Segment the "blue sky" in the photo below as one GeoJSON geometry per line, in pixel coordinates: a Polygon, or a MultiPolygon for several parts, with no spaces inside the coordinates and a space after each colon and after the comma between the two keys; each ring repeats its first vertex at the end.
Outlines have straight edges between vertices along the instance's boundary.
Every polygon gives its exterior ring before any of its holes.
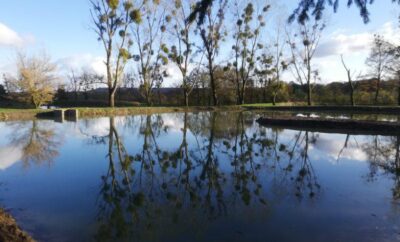
{"type": "MultiPolygon", "coordinates": [[[[20,48],[30,51],[46,50],[56,62],[62,63],[62,69],[66,66],[77,67],[81,65],[90,65],[95,69],[101,68],[101,59],[103,55],[102,47],[96,40],[96,36],[90,29],[91,22],[89,12],[90,4],[88,0],[42,0],[38,1],[32,0],[14,0],[12,1],[2,1],[0,11],[0,73],[11,71],[16,49],[20,48]]],[[[391,0],[381,0],[371,6],[371,22],[365,25],[359,16],[358,10],[354,7],[347,9],[343,1],[337,14],[333,14],[330,9],[326,12],[329,23],[322,40],[320,53],[329,53],[321,56],[316,60],[321,70],[321,76],[324,82],[345,80],[345,75],[340,67],[339,56],[342,52],[347,58],[349,66],[360,71],[365,71],[364,66],[365,57],[368,53],[367,39],[375,33],[382,33],[394,41],[397,39],[397,18],[400,8],[396,5],[390,5],[391,0]]],[[[289,13],[296,7],[297,0],[281,0],[280,4],[285,5],[289,13]]],[[[289,80],[290,75],[286,75],[289,80]]]]}

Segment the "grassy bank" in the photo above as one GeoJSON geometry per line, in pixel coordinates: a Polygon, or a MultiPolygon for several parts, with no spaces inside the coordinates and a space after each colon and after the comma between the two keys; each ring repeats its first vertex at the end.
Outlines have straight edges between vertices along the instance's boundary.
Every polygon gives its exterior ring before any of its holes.
{"type": "Polygon", "coordinates": [[[35,240],[31,238],[28,234],[20,229],[15,220],[12,216],[7,213],[2,209],[0,209],[0,241],[8,241],[29,242],[34,242],[35,240]]]}
{"type": "MultiPolygon", "coordinates": [[[[239,111],[248,110],[271,111],[283,111],[306,112],[328,112],[351,113],[380,114],[400,114],[400,107],[396,106],[326,106],[306,106],[301,103],[280,103],[275,106],[270,103],[261,103],[259,104],[249,104],[238,106],[234,105],[230,106],[222,106],[214,107],[210,106],[172,107],[142,107],[144,106],[110,108],[106,107],[97,107],[93,108],[89,107],[84,107],[68,108],[70,109],[78,109],[80,118],[85,118],[107,116],[114,116],[133,115],[144,114],[163,113],[186,112],[215,111],[239,111]]],[[[5,121],[26,120],[35,119],[38,114],[44,114],[47,112],[51,112],[51,110],[32,109],[0,109],[0,121],[5,121]]]]}
{"type": "Polygon", "coordinates": [[[195,106],[191,107],[141,107],[119,108],[77,108],[79,112],[79,116],[84,118],[87,117],[112,116],[135,115],[144,114],[163,113],[186,112],[214,111],[240,111],[245,110],[240,106],[230,106],[208,107],[200,107],[195,106]]]}
{"type": "Polygon", "coordinates": [[[38,113],[46,112],[47,111],[48,113],[48,110],[32,109],[4,109],[0,108],[0,121],[19,120],[27,120],[34,119],[38,113]]]}
{"type": "MultiPolygon", "coordinates": [[[[163,113],[186,112],[214,111],[241,111],[245,109],[240,106],[230,106],[208,107],[199,107],[193,106],[195,107],[124,107],[110,108],[106,107],[92,108],[81,107],[73,108],[68,109],[77,109],[79,112],[79,118],[86,118],[106,116],[116,116],[133,115],[146,114],[163,113]]],[[[51,110],[29,109],[0,109],[0,121],[5,121],[28,120],[35,119],[38,114],[45,114],[52,111],[51,110]]]]}

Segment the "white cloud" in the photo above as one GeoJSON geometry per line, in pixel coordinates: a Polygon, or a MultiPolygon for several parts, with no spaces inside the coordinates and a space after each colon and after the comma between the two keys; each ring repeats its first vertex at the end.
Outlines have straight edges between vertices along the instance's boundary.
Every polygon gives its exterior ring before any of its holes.
{"type": "Polygon", "coordinates": [[[392,43],[396,44],[400,44],[399,42],[400,40],[400,31],[399,33],[397,26],[396,28],[393,22],[387,22],[376,32],[380,34],[387,40],[392,43]]]}
{"type": "Polygon", "coordinates": [[[174,87],[179,85],[182,80],[182,75],[177,65],[173,63],[169,63],[166,68],[167,74],[168,72],[168,77],[166,78],[164,83],[163,86],[167,86],[174,87]]]}
{"type": "Polygon", "coordinates": [[[10,167],[14,164],[18,162],[22,157],[22,151],[20,147],[7,146],[5,147],[0,147],[0,158],[1,156],[0,163],[0,170],[5,170],[10,167]]]}
{"type": "Polygon", "coordinates": [[[361,149],[353,140],[349,140],[347,147],[348,148],[344,148],[345,141],[346,137],[343,135],[334,138],[326,136],[323,133],[317,140],[315,144],[311,146],[312,149],[316,149],[320,151],[330,158],[331,161],[336,161],[340,154],[340,159],[346,159],[363,162],[367,160],[368,157],[364,150],[361,149]]]}
{"type": "MultiPolygon", "coordinates": [[[[84,134],[85,135],[81,137],[87,138],[87,136],[96,136],[100,137],[109,135],[110,127],[110,118],[107,117],[101,118],[91,120],[87,120],[87,124],[86,122],[81,122],[78,127],[77,134],[80,135],[84,134]]],[[[114,123],[116,127],[121,127],[125,125],[126,121],[126,117],[120,116],[114,118],[114,123]]]]}
{"type": "Polygon", "coordinates": [[[351,54],[359,54],[357,53],[368,51],[373,39],[373,34],[369,33],[365,33],[353,34],[348,35],[341,33],[332,36],[327,40],[322,42],[318,48],[316,52],[316,57],[319,58],[328,57],[328,56],[344,54],[348,55],[351,54]]]}
{"type": "Polygon", "coordinates": [[[168,127],[170,132],[172,131],[176,132],[180,132],[183,127],[182,117],[177,115],[176,116],[170,115],[168,116],[163,117],[163,121],[164,127],[168,127]]]}
{"type": "Polygon", "coordinates": [[[374,31],[368,32],[357,33],[349,34],[342,30],[334,32],[322,41],[316,52],[316,58],[322,58],[334,55],[339,56],[337,55],[343,54],[347,55],[362,54],[368,52],[372,43],[374,34],[380,34],[387,40],[394,43],[398,43],[400,38],[400,34],[392,22],[387,22],[378,29],[374,31]]]}
{"type": "Polygon", "coordinates": [[[59,59],[57,62],[59,65],[62,71],[67,72],[71,70],[71,69],[78,70],[82,70],[82,69],[94,72],[100,75],[106,75],[106,67],[104,63],[104,58],[99,56],[94,56],[90,54],[75,54],[77,55],[73,55],[63,58],[59,59]]]}
{"type": "Polygon", "coordinates": [[[20,48],[29,43],[34,41],[34,40],[33,36],[22,36],[4,24],[0,22],[0,48],[1,46],[10,47],[16,47],[20,48]]]}
{"type": "Polygon", "coordinates": [[[387,22],[375,30],[357,33],[348,33],[348,31],[341,29],[335,31],[323,38],[316,52],[315,66],[319,69],[321,78],[323,83],[342,81],[347,81],[347,77],[340,60],[340,55],[343,54],[347,64],[354,73],[354,78],[356,78],[358,74],[365,74],[366,70],[365,60],[368,56],[373,39],[374,34],[379,34],[392,43],[399,44],[400,34],[394,22],[387,22]]]}

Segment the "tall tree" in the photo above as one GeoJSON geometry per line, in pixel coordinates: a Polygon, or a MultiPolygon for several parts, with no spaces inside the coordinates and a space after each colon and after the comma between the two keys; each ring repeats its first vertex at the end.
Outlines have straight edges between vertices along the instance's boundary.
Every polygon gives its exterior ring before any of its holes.
{"type": "Polygon", "coordinates": [[[398,99],[398,105],[400,105],[400,46],[397,46],[391,43],[387,43],[389,44],[389,53],[388,51],[389,57],[388,65],[387,67],[390,75],[394,77],[397,81],[398,99]]]}
{"type": "Polygon", "coordinates": [[[369,75],[376,80],[376,87],[375,96],[374,100],[375,104],[378,104],[378,99],[381,86],[381,82],[385,77],[388,73],[388,67],[390,63],[390,49],[391,47],[389,43],[383,39],[382,35],[374,35],[374,40],[369,56],[366,61],[367,66],[369,67],[370,71],[369,75]]]}
{"type": "Polygon", "coordinates": [[[195,26],[193,22],[186,21],[189,15],[194,2],[189,0],[175,0],[172,10],[170,12],[169,18],[173,27],[171,32],[174,42],[170,49],[169,59],[177,65],[181,73],[182,77],[182,87],[184,99],[184,105],[187,106],[189,105],[189,97],[194,87],[194,83],[190,81],[189,77],[190,73],[190,65],[193,64],[193,59],[195,54],[194,49],[195,45],[194,40],[194,30],[195,26]]]}
{"type": "Polygon", "coordinates": [[[223,28],[223,24],[225,17],[225,13],[228,0],[221,0],[217,6],[212,9],[210,5],[206,10],[206,14],[203,25],[198,25],[199,30],[205,52],[205,54],[207,61],[207,65],[209,76],[211,92],[213,101],[213,105],[219,105],[219,102],[217,92],[217,81],[215,77],[215,73],[217,66],[215,62],[219,52],[221,42],[226,34],[223,28]]]}
{"type": "Polygon", "coordinates": [[[71,90],[74,94],[74,100],[77,101],[78,99],[78,94],[81,90],[80,78],[77,75],[75,70],[71,69],[70,73],[68,74],[69,86],[70,92],[71,90]]]}
{"type": "Polygon", "coordinates": [[[353,106],[355,106],[354,93],[354,85],[351,70],[349,67],[347,67],[346,63],[345,63],[343,55],[341,55],[341,59],[342,63],[343,66],[346,71],[347,76],[348,80],[349,87],[350,93],[350,104],[353,106]]]}
{"type": "Polygon", "coordinates": [[[69,76],[68,74],[69,84],[69,90],[73,92],[74,94],[75,101],[77,101],[79,96],[78,94],[82,91],[85,99],[86,100],[90,99],[89,98],[89,92],[99,86],[106,84],[105,79],[104,81],[104,76],[97,74],[92,71],[82,68],[82,70],[78,71],[75,70],[71,70],[69,76]]]}
{"type": "Polygon", "coordinates": [[[257,11],[252,3],[249,1],[244,9],[239,1],[235,1],[235,12],[234,16],[236,23],[235,29],[233,35],[234,43],[232,47],[234,54],[234,61],[231,63],[235,72],[235,81],[237,101],[237,105],[244,104],[245,94],[248,83],[255,73],[256,64],[258,52],[264,48],[263,44],[261,42],[261,38],[262,30],[265,25],[264,19],[266,13],[270,7],[269,5],[263,7],[261,11],[257,11]]]}
{"type": "Polygon", "coordinates": [[[109,107],[115,107],[115,95],[122,78],[126,64],[131,57],[129,49],[133,44],[127,31],[132,22],[137,22],[137,9],[135,9],[131,1],[127,0],[122,1],[118,0],[91,0],[92,7],[91,9],[91,13],[93,24],[93,29],[97,35],[98,39],[103,45],[106,55],[105,61],[107,77],[107,83],[109,98],[109,107]]]}
{"type": "Polygon", "coordinates": [[[313,22],[308,22],[303,24],[299,24],[298,28],[296,33],[292,37],[288,32],[288,43],[290,47],[291,53],[291,63],[292,71],[297,82],[306,87],[307,97],[307,104],[312,106],[312,81],[318,79],[318,71],[313,64],[313,59],[315,55],[316,50],[319,44],[321,37],[323,31],[326,26],[324,21],[317,21],[313,22]]]}
{"type": "Polygon", "coordinates": [[[283,28],[283,24],[280,22],[278,22],[276,28],[275,35],[272,42],[271,53],[274,76],[271,83],[270,87],[272,90],[272,102],[274,106],[276,103],[276,99],[279,93],[285,89],[285,85],[281,79],[283,72],[287,70],[288,64],[285,58],[284,53],[284,49],[287,47],[284,39],[283,28]]]}
{"type": "Polygon", "coordinates": [[[264,52],[258,57],[257,66],[255,70],[256,78],[258,82],[262,87],[263,93],[263,100],[264,102],[268,102],[267,97],[267,93],[268,89],[272,83],[274,78],[273,75],[275,71],[274,66],[273,60],[274,60],[273,56],[266,52],[264,52]]]}
{"type": "Polygon", "coordinates": [[[168,63],[168,56],[169,50],[167,46],[164,42],[166,27],[165,7],[160,4],[160,1],[145,1],[143,5],[138,9],[135,24],[131,26],[131,32],[135,41],[137,53],[133,56],[138,65],[138,72],[140,84],[140,92],[148,105],[152,105],[153,89],[157,87],[159,88],[167,74],[165,67],[168,63]]]}

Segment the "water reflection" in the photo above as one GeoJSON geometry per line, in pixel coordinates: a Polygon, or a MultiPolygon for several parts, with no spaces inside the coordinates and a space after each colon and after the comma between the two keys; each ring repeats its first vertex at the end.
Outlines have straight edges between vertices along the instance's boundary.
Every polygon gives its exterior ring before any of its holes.
{"type": "Polygon", "coordinates": [[[58,150],[61,144],[61,137],[57,135],[54,128],[46,124],[36,120],[30,121],[16,122],[8,125],[8,128],[11,130],[9,142],[1,149],[4,154],[0,156],[4,159],[1,163],[3,170],[11,166],[16,162],[21,161],[24,168],[27,168],[32,165],[40,166],[41,165],[51,166],[52,163],[59,154],[58,150]]]}
{"type": "Polygon", "coordinates": [[[370,142],[368,142],[363,145],[363,149],[367,155],[370,162],[370,172],[367,177],[370,181],[376,180],[378,175],[387,175],[393,179],[393,189],[392,187],[393,197],[395,200],[400,199],[400,136],[392,137],[382,137],[376,136],[370,138],[370,142]]]}
{"type": "MultiPolygon", "coordinates": [[[[94,238],[99,241],[121,240],[134,238],[139,241],[160,240],[173,234],[179,238],[188,238],[188,228],[195,228],[202,233],[206,232],[205,224],[211,221],[230,216],[245,207],[254,207],[268,214],[273,202],[268,196],[278,200],[290,196],[299,201],[305,200],[316,200],[322,189],[313,162],[319,162],[309,155],[310,151],[320,146],[320,134],[306,131],[292,131],[289,135],[280,129],[254,127],[253,116],[243,113],[212,113],[182,114],[182,122],[179,135],[173,136],[179,140],[177,148],[167,145],[160,145],[158,139],[163,135],[168,135],[170,127],[164,124],[163,115],[152,115],[127,118],[124,123],[128,131],[140,127],[137,136],[142,142],[126,144],[120,135],[115,124],[115,118],[109,118],[109,133],[107,137],[92,137],[95,143],[107,141],[108,149],[107,157],[109,162],[108,171],[102,176],[98,204],[98,230],[94,238]],[[133,149],[128,149],[127,145],[138,146],[133,149]],[[127,150],[137,150],[132,154],[127,150]]],[[[368,177],[373,178],[381,171],[394,178],[393,198],[397,199],[399,195],[398,163],[399,159],[399,139],[394,137],[385,137],[375,136],[360,145],[370,161],[371,172],[368,177]]],[[[347,149],[353,150],[359,148],[358,138],[347,135],[341,148],[336,155],[336,162],[340,162],[347,149]]]]}
{"type": "MultiPolygon", "coordinates": [[[[363,209],[360,213],[369,217],[370,209],[399,205],[388,204],[381,192],[387,189],[385,181],[392,182],[391,192],[393,203],[400,198],[400,137],[345,135],[293,130],[259,126],[255,122],[257,114],[245,112],[202,112],[189,113],[100,118],[62,126],[63,133],[68,133],[66,140],[74,144],[80,140],[84,143],[66,149],[70,154],[60,151],[63,146],[60,136],[48,122],[36,121],[7,124],[11,139],[5,147],[20,147],[21,154],[19,158],[27,169],[30,164],[50,164],[60,162],[73,152],[88,152],[85,159],[93,159],[93,164],[86,166],[67,159],[69,166],[82,166],[91,173],[83,172],[82,176],[87,176],[86,184],[98,184],[87,193],[76,195],[92,197],[94,202],[80,209],[93,211],[95,219],[82,211],[86,219],[84,227],[91,223],[91,228],[72,238],[80,240],[117,241],[226,241],[235,239],[239,241],[286,240],[309,241],[311,236],[303,227],[303,222],[319,228],[325,239],[334,238],[347,240],[382,239],[382,235],[392,240],[397,232],[377,232],[375,223],[348,211],[363,209]],[[361,199],[381,198],[376,204],[366,204],[364,208],[353,204],[351,199],[343,199],[344,194],[355,193],[361,199]],[[322,224],[315,214],[325,217],[339,216],[334,224],[322,224]],[[340,238],[334,227],[341,224],[353,228],[340,238]],[[298,231],[286,235],[285,230],[291,227],[286,223],[293,220],[298,231]],[[376,189],[366,188],[365,180],[371,184],[378,184],[376,189]],[[353,184],[343,184],[342,179],[352,180],[353,184]],[[369,228],[365,234],[359,232],[359,228],[369,228]],[[368,230],[376,233],[372,237],[368,230]]],[[[70,230],[67,226],[61,237],[69,236],[70,230]]],[[[57,174],[67,177],[68,171],[57,174]]],[[[78,196],[71,196],[71,200],[79,200],[78,196]]],[[[84,187],[85,183],[74,184],[84,187]]]]}

